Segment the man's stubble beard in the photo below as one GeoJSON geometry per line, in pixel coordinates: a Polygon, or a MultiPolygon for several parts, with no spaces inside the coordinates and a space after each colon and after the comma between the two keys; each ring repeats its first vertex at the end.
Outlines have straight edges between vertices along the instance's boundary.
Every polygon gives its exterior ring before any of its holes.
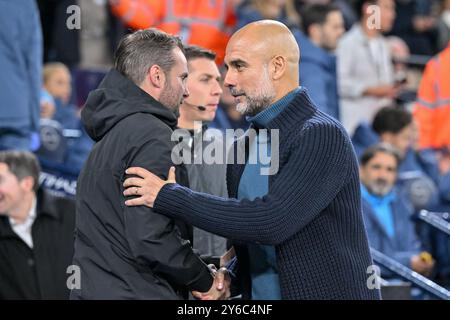
{"type": "Polygon", "coordinates": [[[270,80],[269,76],[268,67],[264,67],[263,77],[260,82],[252,97],[245,95],[245,102],[239,102],[236,106],[236,110],[242,114],[248,116],[254,116],[268,107],[272,102],[276,95],[273,85],[270,80]]]}
{"type": "Polygon", "coordinates": [[[179,114],[179,108],[183,100],[182,98],[183,97],[179,98],[174,94],[174,91],[172,87],[171,87],[169,83],[166,83],[160,97],[160,103],[173,112],[177,115],[179,114]]]}

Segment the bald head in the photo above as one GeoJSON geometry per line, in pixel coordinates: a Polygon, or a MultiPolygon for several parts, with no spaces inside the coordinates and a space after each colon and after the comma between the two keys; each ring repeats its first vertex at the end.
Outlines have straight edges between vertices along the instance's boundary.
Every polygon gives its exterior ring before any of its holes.
{"type": "Polygon", "coordinates": [[[227,47],[227,52],[241,48],[251,52],[251,54],[264,60],[268,63],[273,58],[277,56],[283,57],[289,65],[287,72],[292,72],[298,76],[298,67],[300,56],[300,51],[296,41],[293,35],[287,26],[275,20],[261,20],[249,24],[238,30],[231,38],[227,47]]]}
{"type": "Polygon", "coordinates": [[[274,103],[299,86],[299,48],[290,30],[282,23],[271,20],[262,20],[247,25],[235,33],[231,38],[227,46],[225,60],[225,64],[228,70],[224,81],[226,86],[230,88],[231,94],[235,97],[237,110],[246,115],[255,115],[274,103]]]}

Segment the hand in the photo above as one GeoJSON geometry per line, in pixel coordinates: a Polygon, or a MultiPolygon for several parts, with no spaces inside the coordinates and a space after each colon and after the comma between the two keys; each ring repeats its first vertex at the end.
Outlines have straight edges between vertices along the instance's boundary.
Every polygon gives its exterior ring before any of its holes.
{"type": "Polygon", "coordinates": [[[411,268],[415,271],[427,277],[430,275],[432,270],[434,266],[434,260],[426,260],[420,255],[416,255],[411,258],[411,268]]]}
{"type": "Polygon", "coordinates": [[[398,94],[401,88],[401,87],[393,85],[382,85],[380,86],[367,88],[364,92],[363,94],[367,96],[372,96],[380,98],[395,98],[398,94]]]}
{"type": "Polygon", "coordinates": [[[51,119],[53,116],[56,110],[54,104],[51,103],[47,101],[40,103],[41,110],[40,108],[40,118],[42,118],[51,119]]]}
{"type": "Polygon", "coordinates": [[[151,208],[154,206],[154,202],[159,192],[164,185],[168,183],[176,183],[175,176],[175,167],[171,167],[168,174],[168,179],[165,181],[144,168],[136,167],[131,167],[126,170],[126,173],[130,175],[135,175],[139,177],[135,177],[127,178],[122,185],[126,188],[123,192],[124,196],[141,196],[137,198],[125,201],[125,205],[130,206],[135,206],[144,205],[151,208]]]}
{"type": "Polygon", "coordinates": [[[432,17],[428,16],[417,16],[413,18],[413,26],[416,31],[422,33],[422,32],[426,32],[433,28],[436,24],[436,20],[432,17]]]}
{"type": "Polygon", "coordinates": [[[213,265],[209,265],[212,269],[214,276],[214,281],[209,291],[204,293],[196,291],[192,291],[192,295],[196,298],[202,300],[227,300],[230,296],[230,284],[231,280],[229,275],[227,269],[223,267],[217,271],[213,265]]]}
{"type": "Polygon", "coordinates": [[[220,266],[222,267],[228,264],[235,256],[235,252],[234,247],[232,247],[220,257],[220,266]]]}

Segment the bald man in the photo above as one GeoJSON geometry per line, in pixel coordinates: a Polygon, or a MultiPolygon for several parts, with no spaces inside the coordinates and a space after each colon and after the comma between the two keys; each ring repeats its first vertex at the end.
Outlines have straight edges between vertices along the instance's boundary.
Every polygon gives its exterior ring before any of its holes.
{"type": "Polygon", "coordinates": [[[141,196],[127,201],[126,205],[148,205],[159,213],[183,220],[205,230],[234,240],[237,262],[233,266],[242,297],[248,299],[379,299],[379,289],[368,289],[368,268],[372,263],[362,217],[357,161],[350,141],[342,126],[334,119],[321,112],[314,106],[305,89],[298,86],[299,49],[289,29],[279,22],[267,20],[249,24],[235,33],[228,43],[225,60],[228,70],[224,81],[236,100],[238,110],[245,115],[259,134],[254,137],[249,133],[235,143],[235,151],[246,149],[246,164],[240,164],[235,157],[228,166],[227,181],[230,200],[192,191],[175,183],[171,172],[168,181],[163,181],[151,173],[139,168],[131,168],[126,171],[137,176],[125,181],[125,194],[141,196]],[[279,160],[279,168],[268,175],[262,175],[263,164],[249,161],[254,153],[267,145],[272,163],[279,160]],[[274,132],[279,133],[279,150],[275,147],[274,132]],[[265,129],[269,130],[271,139],[267,139],[262,133],[265,129]]]}

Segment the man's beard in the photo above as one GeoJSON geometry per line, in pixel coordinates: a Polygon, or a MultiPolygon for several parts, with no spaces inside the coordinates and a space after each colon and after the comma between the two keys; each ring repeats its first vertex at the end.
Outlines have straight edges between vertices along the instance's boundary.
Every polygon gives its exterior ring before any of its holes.
{"type": "Polygon", "coordinates": [[[235,89],[236,88],[231,88],[232,95],[236,96],[240,95],[244,97],[245,101],[239,102],[236,106],[236,110],[242,114],[249,116],[253,116],[257,114],[269,106],[276,95],[275,90],[271,82],[269,77],[268,68],[264,67],[263,77],[260,81],[259,85],[257,85],[255,91],[251,96],[242,91],[240,92],[235,89]]]}
{"type": "Polygon", "coordinates": [[[159,100],[161,104],[162,104],[173,112],[177,115],[179,114],[179,107],[183,100],[181,95],[181,97],[176,93],[170,85],[169,83],[166,83],[162,92],[159,100]]]}
{"type": "Polygon", "coordinates": [[[378,179],[374,181],[367,185],[367,189],[373,194],[377,196],[382,197],[388,194],[392,189],[392,185],[389,184],[386,180],[382,179],[378,179]]]}

